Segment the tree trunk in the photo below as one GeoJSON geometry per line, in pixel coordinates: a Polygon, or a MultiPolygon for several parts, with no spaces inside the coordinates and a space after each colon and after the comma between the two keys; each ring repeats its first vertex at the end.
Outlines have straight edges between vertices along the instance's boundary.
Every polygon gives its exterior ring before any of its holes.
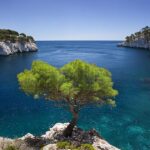
{"type": "Polygon", "coordinates": [[[73,118],[67,127],[64,131],[63,135],[66,137],[71,137],[72,135],[73,130],[77,123],[78,117],[78,112],[75,111],[74,108],[71,108],[70,110],[73,115],[73,118]]]}

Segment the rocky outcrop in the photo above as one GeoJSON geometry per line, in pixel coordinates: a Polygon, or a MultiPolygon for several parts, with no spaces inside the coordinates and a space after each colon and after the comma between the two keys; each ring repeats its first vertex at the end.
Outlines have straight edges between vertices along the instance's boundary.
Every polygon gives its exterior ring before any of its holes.
{"type": "Polygon", "coordinates": [[[0,150],[5,150],[6,149],[8,145],[13,145],[14,144],[14,140],[7,138],[0,137],[0,150]]]}
{"type": "Polygon", "coordinates": [[[134,48],[138,48],[149,49],[150,51],[150,27],[148,26],[145,27],[140,30],[141,31],[135,32],[136,33],[129,35],[131,36],[128,36],[124,39],[127,39],[122,43],[118,44],[118,46],[127,47],[134,48]]]}
{"type": "Polygon", "coordinates": [[[123,42],[119,44],[118,45],[118,46],[123,47],[135,48],[139,48],[148,49],[150,50],[150,43],[145,43],[145,41],[141,39],[141,40],[136,41],[132,42],[123,42]]]}
{"type": "Polygon", "coordinates": [[[64,129],[67,127],[68,123],[56,123],[52,128],[43,135],[39,137],[33,136],[33,135],[29,133],[22,137],[17,139],[0,138],[0,150],[4,150],[9,146],[15,147],[16,149],[21,150],[58,150],[57,145],[56,143],[59,141],[68,141],[74,144],[75,145],[79,145],[85,143],[92,144],[95,150],[119,150],[119,149],[111,145],[101,137],[99,135],[95,130],[85,131],[82,130],[82,129],[75,127],[73,133],[71,137],[67,138],[64,137],[62,133],[63,133],[64,129]]]}
{"type": "Polygon", "coordinates": [[[9,41],[5,42],[7,41],[3,41],[1,42],[0,43],[0,55],[8,55],[13,54],[19,52],[34,52],[38,50],[37,46],[36,46],[35,42],[30,42],[32,41],[26,42],[16,42],[14,43],[9,41]]]}

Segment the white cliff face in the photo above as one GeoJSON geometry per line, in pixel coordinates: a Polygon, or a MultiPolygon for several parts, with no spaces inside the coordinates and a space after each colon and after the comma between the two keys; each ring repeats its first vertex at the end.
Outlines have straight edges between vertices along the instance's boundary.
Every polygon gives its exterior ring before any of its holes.
{"type": "Polygon", "coordinates": [[[126,43],[125,41],[124,46],[129,47],[135,48],[139,48],[150,49],[150,43],[146,43],[146,45],[144,42],[140,41],[136,41],[131,43],[126,43]]]}
{"type": "Polygon", "coordinates": [[[145,42],[144,39],[139,39],[139,40],[131,42],[125,42],[118,44],[118,46],[127,47],[134,48],[138,48],[149,49],[150,51],[150,42],[148,43],[145,42]]]}
{"type": "Polygon", "coordinates": [[[46,139],[50,139],[53,140],[57,142],[57,139],[56,141],[55,136],[57,136],[58,132],[59,134],[63,132],[65,128],[70,124],[68,123],[56,123],[53,127],[48,130],[50,131],[47,131],[44,135],[40,136],[46,139]]]}
{"type": "Polygon", "coordinates": [[[38,49],[35,43],[33,42],[14,42],[16,43],[8,42],[0,42],[0,55],[8,55],[13,54],[19,52],[31,52],[29,51],[34,52],[38,50],[38,49]]]}

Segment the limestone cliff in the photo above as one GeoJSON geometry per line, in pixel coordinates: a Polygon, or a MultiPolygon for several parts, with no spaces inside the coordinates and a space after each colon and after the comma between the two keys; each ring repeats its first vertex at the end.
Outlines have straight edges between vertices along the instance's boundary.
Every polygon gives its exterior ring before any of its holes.
{"type": "Polygon", "coordinates": [[[38,48],[37,47],[35,43],[30,41],[31,42],[17,42],[13,43],[9,41],[5,42],[3,41],[1,42],[0,43],[0,55],[8,55],[13,54],[19,52],[33,52],[37,51],[38,48]]]}
{"type": "Polygon", "coordinates": [[[135,48],[139,48],[150,49],[150,27],[147,26],[145,27],[139,31],[135,33],[130,35],[131,36],[127,36],[125,41],[122,43],[118,44],[118,46],[128,47],[135,48]]]}
{"type": "Polygon", "coordinates": [[[123,47],[136,48],[149,49],[150,51],[150,41],[149,43],[145,43],[144,39],[141,39],[136,41],[130,42],[126,42],[126,41],[119,44],[118,45],[118,46],[123,47]]]}
{"type": "Polygon", "coordinates": [[[33,51],[31,52],[37,51],[38,48],[37,48],[34,38],[31,36],[27,36],[26,34],[22,33],[19,34],[18,32],[13,30],[7,29],[0,29],[0,55],[8,55],[13,54],[19,52],[28,52],[33,51]]]}

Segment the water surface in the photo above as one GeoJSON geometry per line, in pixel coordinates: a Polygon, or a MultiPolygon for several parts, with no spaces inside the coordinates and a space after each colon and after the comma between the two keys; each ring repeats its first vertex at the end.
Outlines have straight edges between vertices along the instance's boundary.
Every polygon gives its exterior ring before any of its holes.
{"type": "Polygon", "coordinates": [[[67,122],[71,119],[70,113],[62,108],[56,107],[54,103],[52,102],[41,100],[35,100],[31,97],[27,96],[22,92],[19,89],[16,77],[17,74],[26,68],[30,68],[32,61],[38,59],[43,60],[57,67],[60,67],[69,62],[75,59],[81,59],[91,63],[95,63],[99,66],[107,68],[111,71],[113,76],[114,86],[119,91],[119,95],[116,99],[117,103],[117,107],[113,109],[106,107],[101,107],[97,108],[93,107],[83,108],[80,114],[79,126],[85,129],[96,128],[102,136],[112,144],[124,150],[150,150],[150,81],[150,54],[147,50],[124,48],[116,47],[117,42],[109,41],[57,41],[51,42],[45,41],[37,42],[39,49],[38,53],[29,53],[17,54],[6,57],[0,57],[0,136],[13,137],[19,137],[29,132],[36,135],[39,135],[45,132],[51,126],[58,122],[67,122]]]}

